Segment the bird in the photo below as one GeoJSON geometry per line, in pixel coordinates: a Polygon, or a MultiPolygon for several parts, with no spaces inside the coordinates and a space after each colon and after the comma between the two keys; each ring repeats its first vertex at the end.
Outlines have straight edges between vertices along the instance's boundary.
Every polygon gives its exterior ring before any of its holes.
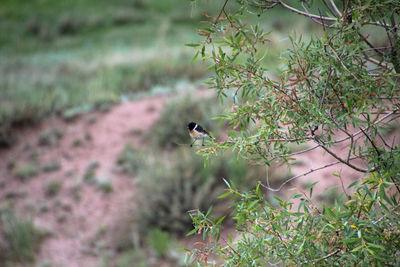
{"type": "Polygon", "coordinates": [[[190,144],[190,147],[192,147],[195,142],[199,139],[202,139],[202,144],[204,147],[204,140],[205,138],[209,138],[213,139],[207,131],[203,129],[200,125],[195,122],[190,122],[187,124],[187,128],[188,130],[190,135],[194,140],[192,144],[190,144]]]}

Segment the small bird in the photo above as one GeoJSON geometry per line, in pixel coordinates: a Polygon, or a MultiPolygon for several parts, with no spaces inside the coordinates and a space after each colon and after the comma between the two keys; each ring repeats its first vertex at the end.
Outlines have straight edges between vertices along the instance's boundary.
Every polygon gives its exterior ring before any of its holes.
{"type": "Polygon", "coordinates": [[[201,127],[201,126],[194,122],[190,122],[187,126],[190,136],[194,139],[193,143],[189,146],[191,147],[198,139],[202,139],[202,144],[204,147],[204,139],[207,138],[212,138],[208,132],[201,127]]]}

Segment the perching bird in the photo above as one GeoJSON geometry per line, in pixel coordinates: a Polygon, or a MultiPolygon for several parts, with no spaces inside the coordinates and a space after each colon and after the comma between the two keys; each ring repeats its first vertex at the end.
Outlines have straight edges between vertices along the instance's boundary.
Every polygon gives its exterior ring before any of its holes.
{"type": "Polygon", "coordinates": [[[202,139],[202,144],[204,147],[204,139],[207,138],[212,138],[208,132],[201,127],[201,126],[194,122],[190,122],[187,126],[190,136],[194,139],[193,143],[190,146],[191,148],[193,144],[194,144],[196,140],[201,139],[202,139]]]}

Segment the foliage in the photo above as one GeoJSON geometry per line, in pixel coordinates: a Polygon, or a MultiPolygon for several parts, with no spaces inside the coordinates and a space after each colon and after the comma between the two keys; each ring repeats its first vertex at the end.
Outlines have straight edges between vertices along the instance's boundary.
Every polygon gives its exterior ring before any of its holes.
{"type": "MultiPolygon", "coordinates": [[[[225,141],[217,142],[198,152],[207,158],[214,156],[227,149],[234,149],[241,156],[253,162],[268,165],[274,162],[281,162],[289,165],[293,163],[291,156],[304,154],[308,149],[292,153],[289,148],[293,144],[313,143],[312,149],[322,150],[332,156],[332,163],[318,168],[345,165],[364,177],[343,190],[347,198],[346,202],[320,207],[312,201],[312,189],[315,184],[309,186],[306,193],[296,193],[288,200],[277,199],[279,203],[277,208],[268,203],[261,190],[280,191],[287,182],[276,188],[260,183],[254,191],[245,193],[230,184],[223,197],[230,195],[235,197],[233,217],[236,221],[236,231],[241,234],[236,241],[229,240],[220,244],[213,242],[220,237],[221,222],[200,211],[192,216],[195,228],[191,233],[202,233],[224,259],[227,266],[304,265],[346,266],[363,265],[399,265],[400,245],[399,241],[400,148],[393,136],[382,134],[390,122],[399,118],[399,87],[400,3],[396,1],[324,1],[320,4],[309,1],[288,4],[279,0],[262,1],[238,0],[237,8],[226,0],[215,18],[210,16],[206,27],[198,31],[205,38],[204,42],[190,45],[198,49],[196,56],[209,61],[216,74],[210,83],[223,100],[232,96],[234,103],[234,108],[218,117],[222,121],[229,122],[232,127],[241,127],[241,132],[231,131],[225,141]],[[270,9],[278,8],[307,17],[322,26],[323,35],[313,37],[308,41],[290,36],[292,47],[285,54],[286,63],[278,78],[272,78],[263,62],[265,48],[269,42],[268,35],[260,24],[248,20],[248,14],[268,16],[270,9]],[[292,201],[300,197],[300,205],[296,208],[292,201]],[[338,154],[337,146],[346,149],[338,154]],[[251,122],[255,127],[248,127],[251,122]]],[[[198,259],[201,264],[207,265],[208,253],[204,253],[198,259]]]]}
{"type": "Polygon", "coordinates": [[[53,160],[49,162],[44,164],[41,168],[43,172],[54,172],[60,170],[61,166],[60,162],[55,160],[53,160]]]}
{"type": "Polygon", "coordinates": [[[151,248],[152,248],[157,252],[158,256],[163,257],[165,256],[170,246],[170,237],[168,233],[156,228],[157,229],[153,229],[148,233],[147,238],[147,242],[151,248]]]}
{"type": "Polygon", "coordinates": [[[191,226],[191,220],[188,213],[198,209],[203,210],[212,205],[214,206],[213,214],[225,215],[227,211],[225,201],[216,201],[217,196],[223,192],[225,183],[223,182],[223,178],[230,179],[242,189],[249,189],[249,185],[254,184],[253,180],[259,178],[258,173],[253,169],[251,173],[247,171],[248,167],[246,161],[232,159],[229,154],[222,156],[208,164],[207,168],[204,168],[204,164],[201,157],[186,149],[179,149],[168,154],[168,160],[157,157],[148,153],[146,162],[139,173],[139,178],[138,185],[140,189],[138,199],[138,205],[139,209],[135,215],[136,224],[138,228],[138,234],[142,235],[146,233],[148,229],[157,228],[175,235],[180,235],[186,233],[191,226]]]}
{"type": "Polygon", "coordinates": [[[1,219],[1,229],[2,243],[0,243],[0,259],[3,263],[12,262],[32,262],[35,258],[35,253],[40,247],[41,241],[44,237],[44,233],[35,227],[32,221],[21,218],[17,216],[12,208],[8,207],[9,208],[2,208],[0,213],[1,219]]]}
{"type": "Polygon", "coordinates": [[[58,181],[52,181],[46,185],[45,191],[45,195],[48,197],[53,197],[57,195],[60,191],[62,187],[62,182],[58,181]]]}
{"type": "Polygon", "coordinates": [[[122,152],[117,159],[118,170],[122,172],[122,173],[126,173],[130,175],[136,175],[140,167],[142,166],[143,162],[143,157],[141,152],[131,146],[130,144],[126,144],[122,152]]]}

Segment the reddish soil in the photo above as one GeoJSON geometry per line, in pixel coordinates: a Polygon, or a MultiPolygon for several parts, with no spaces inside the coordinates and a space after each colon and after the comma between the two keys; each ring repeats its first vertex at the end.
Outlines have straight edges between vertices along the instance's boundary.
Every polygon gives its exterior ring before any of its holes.
{"type": "Polygon", "coordinates": [[[42,260],[49,260],[53,266],[98,266],[98,260],[102,256],[92,252],[97,250],[93,242],[105,227],[115,227],[116,221],[126,217],[132,207],[132,198],[135,193],[135,179],[115,172],[115,161],[126,143],[136,146],[141,145],[140,132],[147,131],[158,118],[160,110],[167,99],[166,97],[155,97],[131,102],[123,103],[114,107],[106,113],[96,112],[85,115],[73,122],[68,123],[56,118],[45,122],[36,128],[23,131],[19,135],[20,142],[13,149],[0,151],[0,181],[3,185],[0,189],[0,200],[12,197],[18,212],[31,216],[36,224],[50,230],[52,235],[45,240],[38,258],[42,260]],[[44,163],[56,160],[61,163],[61,170],[47,173],[41,172],[38,176],[22,182],[6,166],[11,161],[15,161],[17,165],[23,162],[31,162],[32,153],[37,155],[34,161],[39,166],[44,163]],[[96,171],[96,177],[110,179],[113,192],[108,194],[89,184],[82,181],[88,166],[95,161],[100,165],[96,171]],[[64,134],[58,145],[53,147],[45,146],[38,146],[39,135],[52,128],[57,128],[64,134]],[[57,180],[62,182],[62,188],[59,194],[52,198],[46,197],[44,189],[46,184],[57,180]],[[77,202],[74,191],[78,191],[82,198],[77,202]]]}

